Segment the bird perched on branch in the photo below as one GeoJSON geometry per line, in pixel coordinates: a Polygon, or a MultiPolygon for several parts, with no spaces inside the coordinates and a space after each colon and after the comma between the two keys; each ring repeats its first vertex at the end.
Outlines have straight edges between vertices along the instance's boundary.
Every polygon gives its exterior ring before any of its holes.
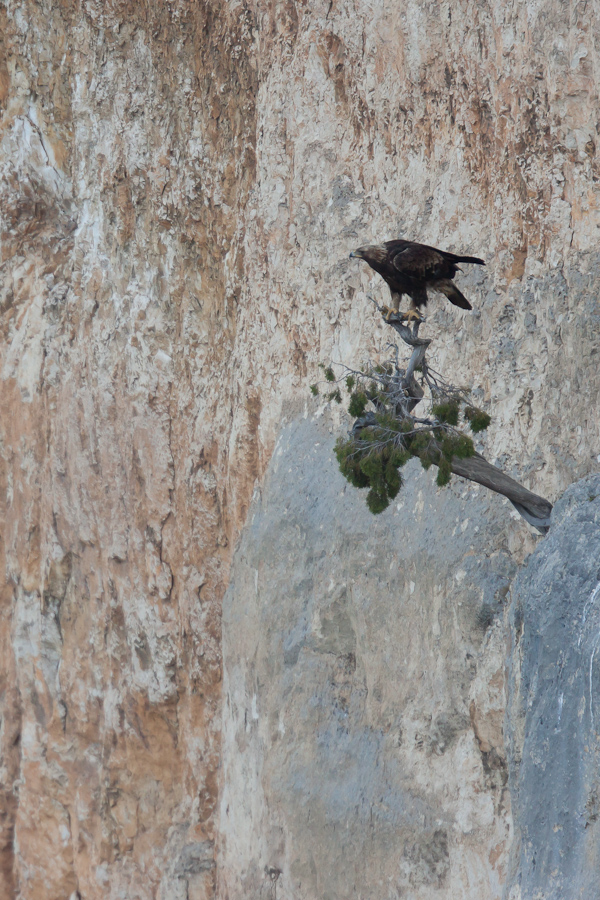
{"type": "Polygon", "coordinates": [[[427,288],[443,293],[455,305],[463,309],[471,310],[472,306],[452,281],[455,274],[460,270],[459,263],[485,265],[484,260],[474,257],[458,255],[408,240],[398,239],[378,244],[364,246],[350,253],[350,258],[364,259],[387,283],[391,292],[392,306],[382,308],[387,322],[394,314],[403,319],[415,319],[421,322],[419,308],[425,306],[428,300],[427,288]],[[399,314],[400,301],[403,294],[407,294],[411,300],[410,309],[405,313],[399,314]]]}

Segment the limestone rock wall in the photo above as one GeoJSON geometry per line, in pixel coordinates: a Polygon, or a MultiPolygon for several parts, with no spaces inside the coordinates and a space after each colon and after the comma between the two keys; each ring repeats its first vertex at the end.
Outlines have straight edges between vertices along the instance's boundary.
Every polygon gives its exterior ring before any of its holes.
{"type": "MultiPolygon", "coordinates": [[[[435,340],[436,363],[451,376],[473,384],[496,418],[483,450],[534,489],[554,499],[573,481],[592,470],[600,453],[598,394],[598,14],[595,4],[441,2],[252,2],[0,0],[0,895],[22,898],[80,897],[203,898],[258,883],[250,862],[233,861],[228,847],[249,847],[242,822],[283,824],[254,794],[255,812],[217,832],[219,799],[245,791],[230,762],[238,722],[223,688],[221,606],[235,547],[279,436],[284,411],[304,404],[321,358],[355,363],[384,351],[389,338],[365,295],[386,293],[347,253],[361,242],[400,234],[487,258],[486,270],[463,274],[460,283],[477,310],[470,316],[433,302],[427,328],[435,340]]],[[[431,699],[413,697],[410,715],[435,724],[447,699],[459,717],[455,737],[474,771],[470,791],[480,784],[484,753],[498,752],[498,645],[465,682],[463,646],[447,651],[449,685],[431,699]],[[484,712],[470,712],[477,682],[484,712]]],[[[383,867],[406,893],[430,877],[440,895],[468,877],[447,865],[470,840],[453,831],[458,807],[431,788],[413,849],[393,848],[383,867]]],[[[384,652],[384,628],[369,626],[361,653],[345,645],[360,633],[352,602],[344,599],[342,657],[354,652],[357,668],[340,672],[324,650],[307,677],[330,679],[319,703],[347,695],[365,735],[378,719],[365,688],[384,652]]],[[[503,507],[493,506],[487,534],[507,566],[520,563],[534,539],[503,507]]],[[[506,853],[507,812],[485,823],[486,843],[506,853]]],[[[477,850],[476,877],[500,892],[503,862],[482,863],[477,850]]],[[[432,493],[435,516],[460,516],[457,497],[432,493]]],[[[297,854],[307,891],[316,890],[308,843],[297,854]]],[[[311,558],[291,556],[292,580],[310,577],[311,558]]],[[[367,760],[370,738],[346,748],[350,758],[367,760]]],[[[430,591],[415,578],[414,606],[431,604],[430,591]]],[[[422,623],[418,647],[433,641],[433,619],[422,623]]],[[[275,873],[253,890],[277,892],[282,883],[275,873]]],[[[393,619],[399,584],[393,583],[384,619],[393,619]]],[[[450,579],[450,562],[432,574],[432,586],[450,579]]],[[[408,829],[412,816],[397,804],[394,821],[408,829]]],[[[343,539],[345,525],[332,521],[332,542],[343,539]]],[[[399,768],[385,776],[400,797],[399,768]]],[[[447,753],[432,758],[445,780],[447,753]]],[[[486,804],[499,804],[500,788],[491,786],[486,804]]],[[[376,779],[363,796],[375,804],[376,779]]],[[[278,787],[274,768],[263,791],[278,787]]],[[[325,594],[314,601],[326,619],[325,594]]],[[[241,691],[226,670],[228,691],[241,691]]]]}

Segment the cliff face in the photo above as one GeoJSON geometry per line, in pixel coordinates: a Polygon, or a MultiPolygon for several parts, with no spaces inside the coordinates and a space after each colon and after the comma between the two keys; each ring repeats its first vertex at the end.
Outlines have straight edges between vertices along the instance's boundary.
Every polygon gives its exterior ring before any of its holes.
{"type": "MultiPolygon", "coordinates": [[[[220,604],[227,571],[229,537],[243,512],[226,480],[224,459],[237,460],[242,486],[256,464],[241,451],[230,453],[232,389],[229,361],[236,338],[231,302],[242,280],[244,251],[237,208],[245,205],[254,175],[256,73],[248,58],[250,26],[243,11],[168,3],[3,4],[3,115],[0,134],[2,235],[2,542],[3,794],[2,897],[107,896],[174,897],[181,883],[210,897],[214,875],[214,813],[217,796],[221,683],[220,604]]],[[[235,415],[256,423],[255,400],[245,396],[235,415]]]]}
{"type": "Polygon", "coordinates": [[[467,315],[433,302],[427,324],[437,366],[457,381],[472,383],[496,417],[484,453],[551,499],[593,468],[600,449],[597,412],[600,261],[598,255],[598,16],[594,4],[534,3],[260,3],[3,0],[0,4],[0,703],[0,895],[10,897],[157,897],[266,896],[302,890],[301,896],[451,896],[454,890],[499,896],[505,879],[511,822],[502,740],[503,670],[511,629],[500,608],[504,589],[535,540],[499,501],[461,486],[439,494],[418,471],[409,489],[418,509],[408,521],[396,507],[374,525],[352,492],[339,499],[330,451],[338,413],[319,439],[302,408],[319,359],[355,363],[384,351],[389,337],[364,294],[385,292],[347,252],[368,240],[401,234],[487,258],[487,270],[462,275],[460,284],[477,310],[467,315]],[[243,531],[229,591],[222,637],[221,610],[235,545],[243,531]],[[277,442],[289,470],[267,468],[277,442]],[[281,524],[287,502],[300,542],[281,524]]]}

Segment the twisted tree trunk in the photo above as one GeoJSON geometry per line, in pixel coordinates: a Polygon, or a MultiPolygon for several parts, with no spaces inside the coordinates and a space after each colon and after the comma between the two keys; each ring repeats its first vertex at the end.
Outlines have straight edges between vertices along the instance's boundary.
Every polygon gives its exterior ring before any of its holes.
{"type": "Polygon", "coordinates": [[[507,497],[521,516],[541,533],[545,533],[549,530],[552,505],[549,501],[533,493],[489,462],[481,454],[476,453],[472,456],[461,460],[454,456],[451,462],[452,472],[474,482],[481,484],[493,491],[507,497]]]}
{"type": "MultiPolygon", "coordinates": [[[[481,485],[508,498],[514,507],[525,520],[543,534],[549,530],[551,518],[552,504],[547,500],[533,493],[489,462],[476,452],[473,456],[462,459],[453,456],[451,463],[451,469],[453,473],[481,485]]],[[[387,322],[400,336],[404,342],[413,347],[413,352],[402,381],[409,397],[409,413],[420,401],[424,392],[413,376],[416,368],[424,363],[427,348],[432,341],[419,338],[418,333],[420,322],[416,322],[411,329],[397,317],[393,317],[387,322]]]]}

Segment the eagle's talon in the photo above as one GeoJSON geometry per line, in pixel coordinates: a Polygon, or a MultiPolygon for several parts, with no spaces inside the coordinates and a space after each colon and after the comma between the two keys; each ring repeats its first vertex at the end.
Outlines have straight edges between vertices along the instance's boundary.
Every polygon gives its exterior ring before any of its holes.
{"type": "Polygon", "coordinates": [[[407,312],[400,314],[400,318],[402,321],[406,320],[410,321],[415,320],[413,321],[421,323],[424,321],[424,317],[420,314],[418,310],[410,309],[407,312]]]}
{"type": "Polygon", "coordinates": [[[391,307],[383,306],[381,308],[382,316],[387,323],[391,322],[392,318],[396,319],[402,322],[408,321],[409,322],[414,321],[420,323],[425,321],[424,317],[417,310],[411,309],[405,312],[400,312],[400,310],[391,307]]]}

